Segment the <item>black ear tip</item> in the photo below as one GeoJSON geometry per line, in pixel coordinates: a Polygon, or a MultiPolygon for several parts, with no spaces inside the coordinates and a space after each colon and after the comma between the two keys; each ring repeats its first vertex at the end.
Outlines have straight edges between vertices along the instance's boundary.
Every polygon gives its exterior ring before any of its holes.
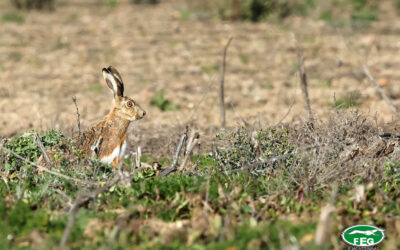
{"type": "Polygon", "coordinates": [[[113,66],[110,65],[107,69],[111,72],[113,67],[113,66]]]}
{"type": "Polygon", "coordinates": [[[103,68],[102,71],[103,72],[108,72],[109,74],[109,70],[107,68],[103,68]]]}

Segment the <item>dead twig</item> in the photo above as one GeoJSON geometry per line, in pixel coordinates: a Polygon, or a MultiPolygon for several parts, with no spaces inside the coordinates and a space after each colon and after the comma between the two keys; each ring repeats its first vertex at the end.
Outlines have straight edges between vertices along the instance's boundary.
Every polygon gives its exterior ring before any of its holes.
{"type": "Polygon", "coordinates": [[[105,250],[112,249],[112,247],[117,239],[117,238],[120,233],[122,229],[127,223],[132,213],[136,208],[137,207],[131,204],[127,209],[121,216],[118,220],[117,224],[113,229],[109,238],[107,247],[103,248],[105,250]]]}
{"type": "Polygon", "coordinates": [[[313,121],[313,116],[311,108],[309,96],[308,91],[308,86],[307,77],[305,69],[304,57],[302,53],[302,50],[297,40],[295,35],[293,35],[295,40],[298,62],[299,66],[298,64],[299,75],[301,83],[301,88],[303,95],[304,103],[304,107],[308,113],[309,121],[313,121]]]}
{"type": "Polygon", "coordinates": [[[55,193],[56,192],[63,197],[66,202],[66,205],[67,203],[69,209],[71,208],[73,204],[72,202],[72,198],[65,193],[65,192],[58,189],[55,189],[55,193]]]}
{"type": "Polygon", "coordinates": [[[183,171],[188,160],[195,146],[199,145],[200,143],[199,136],[200,138],[199,133],[193,131],[191,135],[187,141],[187,145],[185,153],[185,156],[178,170],[179,171],[183,171]]]}
{"type": "Polygon", "coordinates": [[[226,58],[227,50],[233,38],[231,37],[230,37],[224,48],[223,53],[223,58],[221,66],[223,66],[221,68],[219,80],[220,85],[219,86],[220,108],[220,114],[221,126],[224,127],[225,127],[226,122],[225,117],[225,111],[224,92],[224,82],[226,67],[226,58]]]}
{"type": "Polygon", "coordinates": [[[135,161],[136,165],[136,168],[139,169],[141,168],[141,147],[139,146],[138,145],[137,149],[135,161]]]}
{"type": "Polygon", "coordinates": [[[237,112],[232,102],[230,102],[230,103],[232,110],[236,116],[240,119],[244,126],[245,127],[249,127],[250,125],[249,123],[245,121],[241,115],[237,112]]]}
{"type": "MultiPolygon", "coordinates": [[[[384,92],[375,79],[372,75],[365,63],[364,64],[363,60],[357,59],[358,62],[361,66],[363,72],[367,78],[368,80],[373,86],[379,94],[381,97],[390,108],[395,115],[396,115],[399,119],[400,115],[397,108],[392,102],[390,99],[384,92]]],[[[346,47],[349,51],[353,51],[348,43],[348,42],[338,29],[336,30],[342,41],[346,47]]],[[[360,57],[357,53],[356,56],[360,57]]]]}
{"type": "Polygon", "coordinates": [[[390,99],[384,92],[375,79],[370,72],[368,68],[365,64],[362,64],[362,68],[364,73],[367,77],[370,83],[374,86],[376,90],[384,101],[385,101],[387,105],[391,108],[392,112],[396,114],[396,116],[400,117],[398,110],[391,101],[390,99]]]}
{"type": "Polygon", "coordinates": [[[287,117],[290,113],[295,103],[295,100],[296,92],[293,97],[293,99],[286,113],[279,121],[275,126],[277,126],[283,122],[287,117]]]}
{"type": "Polygon", "coordinates": [[[0,144],[0,172],[3,171],[4,163],[4,152],[3,148],[6,141],[6,139],[1,139],[0,144]]]}
{"type": "Polygon", "coordinates": [[[337,192],[337,184],[334,184],[332,188],[331,197],[330,203],[324,206],[321,210],[321,212],[315,236],[315,243],[319,246],[323,245],[331,234],[332,232],[332,215],[335,210],[335,204],[337,192]]]}
{"type": "Polygon", "coordinates": [[[176,166],[178,162],[179,156],[184,143],[186,139],[187,135],[186,133],[182,134],[181,136],[177,147],[173,161],[170,167],[161,172],[159,176],[161,177],[165,177],[166,176],[172,172],[176,170],[176,166]]]}
{"type": "Polygon", "coordinates": [[[74,178],[60,173],[52,171],[46,168],[28,160],[14,152],[6,148],[3,148],[4,151],[9,153],[13,155],[19,159],[24,161],[24,162],[28,163],[33,166],[45,172],[65,179],[68,180],[83,184],[87,185],[91,185],[93,186],[97,184],[90,182],[87,181],[74,178]]]}
{"type": "Polygon", "coordinates": [[[295,155],[295,152],[291,152],[293,153],[289,153],[266,159],[260,159],[260,160],[250,164],[247,164],[239,168],[229,171],[228,173],[235,173],[248,170],[251,170],[256,167],[263,164],[268,163],[272,163],[276,161],[286,159],[295,155]]]}
{"type": "Polygon", "coordinates": [[[81,136],[81,131],[80,116],[79,110],[78,108],[76,96],[73,96],[72,99],[73,103],[74,102],[76,109],[77,122],[78,130],[78,138],[82,137],[81,136]]]}
{"type": "Polygon", "coordinates": [[[38,134],[36,133],[34,133],[35,138],[36,142],[42,153],[42,155],[45,160],[46,164],[50,166],[52,165],[51,162],[50,158],[47,153],[47,151],[44,146],[38,134]]]}
{"type": "Polygon", "coordinates": [[[95,190],[89,193],[86,189],[82,191],[78,194],[76,199],[75,199],[71,208],[66,227],[65,228],[62,238],[60,242],[60,248],[65,248],[67,242],[73,226],[75,219],[76,215],[79,211],[80,207],[87,203],[89,200],[94,199],[100,194],[107,191],[121,180],[121,176],[117,173],[111,178],[107,182],[104,186],[100,187],[95,190]]]}
{"type": "Polygon", "coordinates": [[[60,246],[61,249],[65,248],[67,240],[68,240],[70,233],[74,223],[75,219],[80,207],[74,204],[71,208],[70,210],[70,214],[68,218],[67,224],[65,229],[59,246],[60,246]]]}

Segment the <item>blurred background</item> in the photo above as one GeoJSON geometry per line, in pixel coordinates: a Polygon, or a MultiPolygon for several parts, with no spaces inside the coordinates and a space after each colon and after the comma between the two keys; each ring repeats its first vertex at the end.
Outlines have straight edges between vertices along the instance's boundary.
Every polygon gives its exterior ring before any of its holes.
{"type": "Polygon", "coordinates": [[[228,50],[225,83],[227,125],[231,127],[256,122],[272,125],[281,120],[290,109],[284,123],[302,119],[305,114],[297,75],[298,66],[295,37],[304,54],[312,109],[323,120],[333,109],[358,108],[385,123],[393,119],[391,111],[378,95],[363,73],[360,65],[365,62],[382,88],[395,104],[400,104],[400,59],[397,55],[400,45],[400,0],[394,0],[152,0],[0,0],[0,136],[12,136],[28,129],[43,130],[56,128],[69,135],[76,126],[76,113],[72,97],[77,97],[82,126],[87,127],[108,113],[113,98],[102,78],[101,69],[111,64],[119,70],[124,80],[126,95],[136,100],[148,113],[147,117],[132,128],[137,136],[131,140],[153,142],[163,136],[169,139],[174,128],[181,128],[190,122],[206,134],[219,126],[218,79],[224,46],[229,38],[233,40],[228,50]]]}

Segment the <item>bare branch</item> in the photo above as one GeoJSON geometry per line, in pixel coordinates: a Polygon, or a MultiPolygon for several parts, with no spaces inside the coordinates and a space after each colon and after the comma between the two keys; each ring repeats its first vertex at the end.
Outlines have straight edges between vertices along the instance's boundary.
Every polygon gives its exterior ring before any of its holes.
{"type": "Polygon", "coordinates": [[[159,176],[162,177],[164,177],[168,175],[172,172],[176,170],[176,166],[178,162],[179,156],[184,143],[186,139],[187,135],[186,133],[182,134],[181,136],[177,147],[173,161],[170,167],[161,172],[159,176]]]}
{"type": "Polygon", "coordinates": [[[293,99],[286,113],[279,121],[275,126],[277,126],[283,122],[287,117],[290,113],[295,103],[296,97],[295,99],[296,95],[296,92],[293,97],[293,99]]]}
{"type": "Polygon", "coordinates": [[[219,90],[220,104],[220,114],[221,126],[224,127],[225,127],[226,122],[225,117],[225,111],[224,92],[224,82],[226,67],[226,58],[227,50],[233,38],[231,37],[230,37],[224,48],[223,52],[223,56],[222,65],[220,72],[220,76],[219,80],[220,86],[219,90]]]}
{"type": "Polygon", "coordinates": [[[68,239],[72,228],[77,214],[80,208],[80,207],[75,204],[71,207],[70,212],[70,214],[68,218],[67,224],[65,229],[60,243],[60,247],[61,249],[65,248],[66,243],[68,239]]]}
{"type": "Polygon", "coordinates": [[[195,132],[193,132],[190,138],[189,138],[185,154],[185,156],[179,168],[179,171],[183,171],[184,168],[195,146],[199,145],[200,143],[199,137],[199,133],[195,132]]]}
{"type": "Polygon", "coordinates": [[[295,35],[293,34],[295,40],[297,53],[299,71],[299,75],[301,83],[301,88],[303,95],[304,103],[304,107],[306,110],[308,114],[309,120],[311,121],[313,120],[313,116],[311,108],[309,96],[308,91],[308,86],[307,77],[305,69],[304,57],[302,53],[302,50],[297,40],[295,35]]]}
{"type": "Polygon", "coordinates": [[[86,189],[81,191],[77,196],[70,210],[70,214],[68,218],[67,224],[64,231],[62,238],[60,242],[60,248],[65,248],[67,242],[73,226],[75,219],[76,215],[80,208],[82,206],[90,200],[95,198],[100,194],[109,190],[112,186],[116,184],[121,180],[121,176],[117,173],[111,178],[107,182],[104,186],[100,187],[95,190],[89,193],[86,189]]]}
{"type": "Polygon", "coordinates": [[[250,164],[247,164],[239,168],[231,170],[231,171],[227,173],[234,173],[247,170],[250,170],[260,165],[267,163],[271,163],[281,160],[289,158],[295,155],[294,151],[293,153],[289,153],[266,159],[260,159],[260,160],[250,164]]]}
{"type": "Polygon", "coordinates": [[[334,184],[332,190],[330,203],[329,203],[323,207],[322,207],[319,220],[316,231],[315,236],[315,243],[319,246],[323,245],[329,238],[328,238],[332,231],[332,215],[335,210],[335,204],[337,192],[337,186],[338,185],[334,184]]]}
{"type": "Polygon", "coordinates": [[[381,97],[391,109],[394,114],[399,117],[400,116],[398,112],[398,110],[391,101],[388,96],[384,93],[382,89],[376,81],[375,79],[370,72],[368,68],[365,64],[362,64],[362,68],[364,73],[367,77],[370,83],[374,86],[376,90],[380,95],[381,97]]]}
{"type": "Polygon", "coordinates": [[[127,209],[120,217],[118,220],[117,224],[113,229],[110,235],[110,238],[109,238],[107,247],[102,248],[105,250],[112,249],[112,247],[117,239],[117,238],[120,233],[122,229],[127,223],[134,209],[135,211],[136,207],[136,206],[131,204],[127,209]]]}
{"type": "Polygon", "coordinates": [[[72,202],[72,198],[65,193],[65,192],[58,189],[54,189],[56,190],[54,191],[61,195],[64,199],[65,201],[66,199],[66,204],[68,205],[69,209],[73,206],[72,202]]]}
{"type": "Polygon", "coordinates": [[[139,145],[137,148],[136,159],[135,157],[136,168],[139,169],[141,168],[141,148],[139,145]]]}
{"type": "MultiPolygon", "coordinates": [[[[359,64],[360,64],[364,74],[367,76],[368,80],[375,88],[381,97],[390,108],[395,115],[396,115],[399,119],[400,115],[396,106],[392,103],[390,99],[384,92],[375,79],[372,75],[365,63],[364,64],[363,60],[358,59],[359,64]]],[[[336,30],[342,41],[346,47],[349,51],[353,51],[355,50],[351,50],[350,46],[345,38],[340,32],[338,29],[336,30]]]]}
{"type": "Polygon", "coordinates": [[[42,153],[43,158],[45,159],[46,165],[47,163],[50,167],[52,165],[51,162],[50,158],[47,153],[47,151],[44,146],[40,139],[39,135],[36,133],[34,133],[35,138],[36,142],[42,153]]]}
{"type": "Polygon", "coordinates": [[[28,163],[33,166],[45,172],[62,178],[79,183],[87,185],[96,185],[95,183],[89,182],[87,181],[74,178],[60,173],[52,171],[46,168],[28,160],[14,152],[8,149],[3,147],[3,150],[13,155],[19,159],[24,161],[24,162],[28,163]]]}
{"type": "Polygon", "coordinates": [[[6,141],[6,139],[1,139],[0,142],[0,172],[3,171],[4,157],[4,152],[3,148],[6,141]]]}
{"type": "Polygon", "coordinates": [[[80,116],[79,110],[78,108],[76,96],[73,96],[72,99],[75,105],[76,109],[77,122],[78,130],[78,138],[82,137],[81,136],[81,131],[80,116]]]}

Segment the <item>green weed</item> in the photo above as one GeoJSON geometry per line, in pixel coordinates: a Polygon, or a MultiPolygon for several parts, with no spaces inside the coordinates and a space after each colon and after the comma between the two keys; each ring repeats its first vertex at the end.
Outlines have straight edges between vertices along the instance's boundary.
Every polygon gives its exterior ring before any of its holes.
{"type": "Polygon", "coordinates": [[[178,110],[179,108],[179,106],[170,102],[169,100],[165,98],[164,94],[162,91],[158,91],[160,92],[157,92],[151,97],[150,104],[157,107],[162,111],[171,111],[178,110]]]}
{"type": "Polygon", "coordinates": [[[345,94],[336,100],[335,101],[333,105],[333,107],[338,108],[345,109],[353,107],[359,107],[360,105],[360,103],[361,95],[359,91],[352,91],[345,94]]]}
{"type": "Polygon", "coordinates": [[[219,70],[219,66],[217,65],[202,65],[201,67],[200,65],[200,70],[205,73],[211,74],[212,73],[218,72],[219,70]]]}
{"type": "Polygon", "coordinates": [[[111,8],[117,8],[120,4],[121,3],[117,0],[107,0],[102,4],[105,6],[111,8]]]}
{"type": "Polygon", "coordinates": [[[3,13],[2,19],[1,17],[2,22],[9,22],[20,23],[20,24],[25,22],[25,17],[23,13],[19,11],[14,11],[16,12],[12,12],[4,14],[3,13]]]}

